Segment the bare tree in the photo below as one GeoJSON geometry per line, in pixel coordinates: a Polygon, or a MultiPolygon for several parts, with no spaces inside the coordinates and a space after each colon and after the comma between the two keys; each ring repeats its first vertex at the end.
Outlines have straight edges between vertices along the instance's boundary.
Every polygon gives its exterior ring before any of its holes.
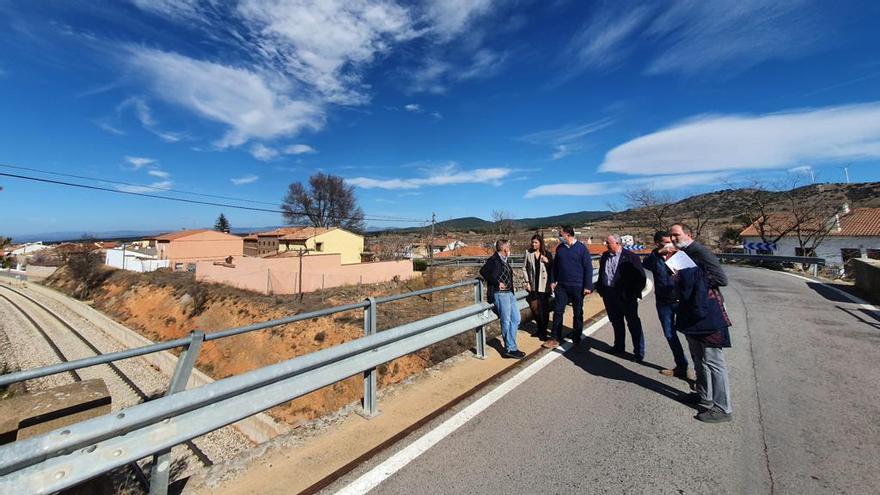
{"type": "Polygon", "coordinates": [[[509,237],[516,229],[516,224],[509,212],[498,210],[492,210],[492,217],[495,230],[499,235],[509,237]]]}
{"type": "Polygon", "coordinates": [[[666,193],[661,193],[654,191],[649,188],[632,189],[623,194],[634,218],[640,225],[647,226],[655,230],[662,230],[667,229],[671,221],[671,211],[673,204],[672,197],[666,193]]]}
{"type": "Polygon", "coordinates": [[[297,182],[289,185],[288,192],[282,203],[281,208],[285,219],[289,224],[308,223],[316,227],[340,227],[355,232],[364,232],[364,214],[362,210],[357,204],[353,186],[347,185],[341,177],[319,172],[309,178],[308,188],[301,183],[297,182]]]}

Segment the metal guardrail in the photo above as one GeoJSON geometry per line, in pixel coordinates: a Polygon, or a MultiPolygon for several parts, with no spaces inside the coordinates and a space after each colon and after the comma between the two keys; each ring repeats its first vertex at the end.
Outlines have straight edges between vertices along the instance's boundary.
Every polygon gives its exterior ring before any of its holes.
{"type": "MultiPolygon", "coordinates": [[[[17,372],[0,377],[0,385],[180,347],[185,348],[179,359],[168,390],[164,397],[0,447],[0,493],[51,493],[70,487],[124,465],[153,455],[150,493],[166,493],[170,463],[169,452],[172,447],[354,375],[364,374],[363,414],[370,417],[378,413],[376,377],[378,366],[467,331],[475,331],[475,357],[486,358],[485,325],[497,319],[491,305],[482,301],[482,280],[469,280],[444,286],[377,298],[209,334],[196,331],[189,337],[51,366],[17,372]],[[356,309],[364,310],[364,337],[342,344],[188,390],[184,389],[202,343],[208,341],[356,309]],[[377,304],[468,286],[474,288],[474,304],[377,333],[377,304]]],[[[526,309],[525,292],[516,292],[519,310],[526,309]]]]}
{"type": "Polygon", "coordinates": [[[820,266],[825,266],[827,261],[823,258],[813,257],[787,256],[763,255],[739,253],[721,253],[717,255],[721,262],[742,261],[778,264],[798,264],[809,265],[813,276],[818,276],[818,270],[820,266]]]}

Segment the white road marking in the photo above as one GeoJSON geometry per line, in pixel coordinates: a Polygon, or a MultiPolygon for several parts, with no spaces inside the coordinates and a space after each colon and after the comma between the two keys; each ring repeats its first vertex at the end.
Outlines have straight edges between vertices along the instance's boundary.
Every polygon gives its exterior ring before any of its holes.
{"type": "Polygon", "coordinates": [[[847,292],[830,285],[822,281],[787,272],[779,272],[786,275],[807,281],[808,282],[819,283],[831,290],[841,295],[864,309],[874,311],[880,311],[880,308],[871,304],[860,298],[847,292]]]}
{"type": "MultiPolygon", "coordinates": [[[[573,344],[566,342],[531,364],[511,378],[412,443],[337,492],[337,495],[361,495],[367,493],[442,440],[482,412],[569,350],[573,344]]],[[[606,316],[584,329],[582,336],[592,335],[609,321],[606,316]]],[[[649,279],[643,293],[643,297],[652,291],[653,285],[649,279]]]]}

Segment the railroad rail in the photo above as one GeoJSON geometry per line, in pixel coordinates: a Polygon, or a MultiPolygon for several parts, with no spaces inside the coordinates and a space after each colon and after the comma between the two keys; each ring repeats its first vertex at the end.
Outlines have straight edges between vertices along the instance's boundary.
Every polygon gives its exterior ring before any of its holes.
{"type": "MultiPolygon", "coordinates": [[[[82,344],[97,357],[104,355],[92,342],[63,318],[45,305],[20,291],[5,285],[0,284],[5,289],[28,301],[58,323],[74,337],[76,341],[82,344]]],[[[62,365],[74,362],[60,348],[57,342],[49,334],[33,317],[30,313],[3,293],[0,296],[25,317],[43,338],[56,356],[62,365]]],[[[153,398],[136,384],[134,380],[124,372],[113,362],[107,362],[106,365],[115,378],[125,384],[138,398],[141,403],[149,401],[153,398]]],[[[183,444],[201,464],[207,467],[213,465],[213,462],[205,452],[190,440],[183,444]]],[[[143,471],[135,461],[128,464],[140,484],[145,488],[149,488],[150,483],[143,471]]],[[[82,377],[74,368],[66,372],[71,374],[74,382],[82,381],[82,377]]]]}

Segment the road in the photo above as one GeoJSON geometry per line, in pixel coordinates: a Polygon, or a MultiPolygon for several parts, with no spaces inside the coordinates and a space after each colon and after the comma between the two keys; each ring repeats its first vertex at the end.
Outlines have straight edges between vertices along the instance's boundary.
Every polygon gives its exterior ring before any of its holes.
{"type": "MultiPolygon", "coordinates": [[[[729,267],[730,285],[724,291],[732,321],[733,348],[728,350],[735,420],[731,423],[709,425],[692,419],[696,411],[677,399],[689,389],[684,381],[659,375],[658,368],[671,365],[672,360],[657,320],[652,296],[647,297],[640,310],[648,342],[647,364],[641,365],[607,353],[613,334],[607,324],[590,337],[590,351],[580,356],[567,352],[382,482],[373,492],[387,494],[436,493],[616,493],[749,494],[878,493],[880,489],[880,345],[880,314],[855,304],[823,286],[780,273],[760,269],[729,267]]],[[[465,403],[327,488],[330,493],[373,473],[378,464],[465,407],[465,403]]]]}

